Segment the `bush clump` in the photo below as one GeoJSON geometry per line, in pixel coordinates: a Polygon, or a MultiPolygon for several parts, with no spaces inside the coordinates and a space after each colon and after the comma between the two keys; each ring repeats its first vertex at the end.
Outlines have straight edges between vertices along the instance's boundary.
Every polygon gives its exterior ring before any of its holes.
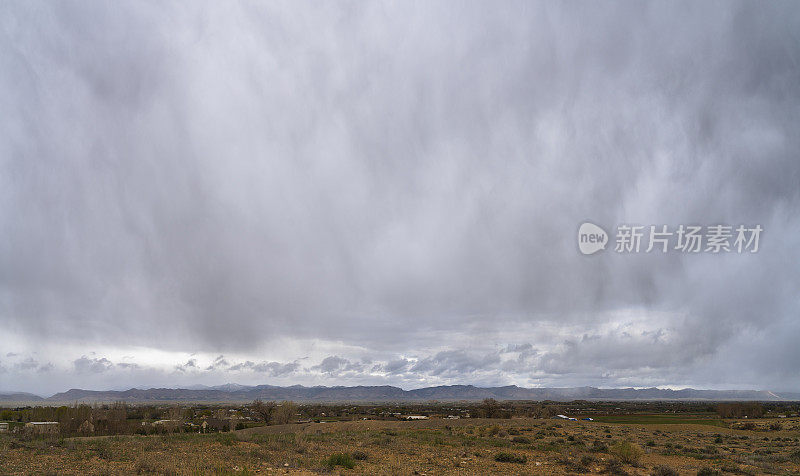
{"type": "Polygon", "coordinates": [[[661,465],[653,468],[652,476],[679,476],[678,471],[668,466],[661,465]]]}
{"type": "Polygon", "coordinates": [[[495,461],[500,462],[514,463],[521,464],[525,464],[527,461],[527,457],[504,452],[500,452],[495,455],[495,461]]]}
{"type": "Polygon", "coordinates": [[[352,453],[352,456],[354,460],[362,461],[368,459],[368,454],[362,451],[356,451],[352,453]]]}
{"type": "Polygon", "coordinates": [[[616,459],[611,459],[606,462],[605,468],[604,472],[611,475],[616,476],[626,476],[629,474],[625,471],[624,471],[622,462],[616,459]]]}
{"type": "Polygon", "coordinates": [[[333,468],[339,466],[349,469],[353,469],[355,466],[355,461],[353,457],[347,454],[334,454],[325,459],[323,463],[326,467],[333,468]]]}
{"type": "Polygon", "coordinates": [[[721,475],[721,471],[714,469],[710,467],[704,467],[697,471],[697,476],[716,476],[721,475]]]}
{"type": "Polygon", "coordinates": [[[631,465],[637,465],[644,452],[639,446],[627,441],[619,441],[613,445],[609,450],[609,453],[616,457],[620,462],[631,465]]]}
{"type": "Polygon", "coordinates": [[[235,434],[227,433],[218,433],[215,438],[217,442],[225,446],[232,446],[239,440],[235,434]]]}
{"type": "Polygon", "coordinates": [[[608,447],[606,443],[605,444],[602,440],[596,439],[595,439],[590,448],[590,451],[595,452],[604,452],[608,451],[608,447]]]}

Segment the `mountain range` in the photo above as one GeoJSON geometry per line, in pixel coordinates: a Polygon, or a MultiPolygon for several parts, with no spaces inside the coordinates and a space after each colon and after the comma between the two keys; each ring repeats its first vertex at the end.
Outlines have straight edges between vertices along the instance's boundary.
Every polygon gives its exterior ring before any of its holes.
{"type": "Polygon", "coordinates": [[[288,400],[300,402],[374,402],[439,401],[474,401],[489,398],[500,400],[546,400],[561,401],[584,400],[697,400],[719,401],[726,400],[781,401],[800,401],[800,393],[776,393],[764,390],[700,390],[688,388],[678,390],[653,388],[606,388],[584,387],[554,388],[524,388],[515,386],[489,387],[479,387],[468,385],[438,386],[407,390],[392,386],[317,386],[309,387],[297,385],[286,387],[266,385],[249,386],[236,384],[226,384],[212,387],[199,385],[188,388],[157,388],[101,391],[93,390],[73,389],[47,397],[21,392],[0,392],[0,402],[36,402],[43,403],[66,402],[100,402],[125,401],[130,403],[178,401],[187,402],[245,402],[257,399],[268,400],[288,400]]]}

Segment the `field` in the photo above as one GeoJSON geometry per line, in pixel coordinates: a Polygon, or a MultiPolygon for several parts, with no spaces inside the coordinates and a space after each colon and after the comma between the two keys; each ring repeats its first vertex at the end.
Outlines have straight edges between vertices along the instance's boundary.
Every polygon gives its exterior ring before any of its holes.
{"type": "Polygon", "coordinates": [[[185,431],[165,434],[74,437],[25,438],[8,433],[0,435],[0,474],[405,474],[575,474],[592,473],[644,475],[751,474],[800,474],[800,418],[721,419],[709,413],[660,414],[650,413],[591,416],[595,421],[569,421],[556,418],[435,418],[413,421],[367,419],[270,425],[206,434],[185,431]]]}

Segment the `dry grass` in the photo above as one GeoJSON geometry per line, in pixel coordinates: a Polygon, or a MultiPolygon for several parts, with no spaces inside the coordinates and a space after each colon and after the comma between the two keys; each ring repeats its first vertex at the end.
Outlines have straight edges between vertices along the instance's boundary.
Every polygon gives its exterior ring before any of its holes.
{"type": "Polygon", "coordinates": [[[694,424],[644,424],[524,419],[505,420],[474,419],[411,421],[366,421],[270,426],[219,434],[189,434],[20,441],[6,435],[0,438],[0,474],[244,474],[267,473],[315,474],[322,473],[365,474],[543,474],[609,473],[616,474],[696,474],[704,468],[729,474],[790,474],[800,472],[800,430],[796,424],[786,421],[781,430],[769,431],[741,430],[694,424]]]}

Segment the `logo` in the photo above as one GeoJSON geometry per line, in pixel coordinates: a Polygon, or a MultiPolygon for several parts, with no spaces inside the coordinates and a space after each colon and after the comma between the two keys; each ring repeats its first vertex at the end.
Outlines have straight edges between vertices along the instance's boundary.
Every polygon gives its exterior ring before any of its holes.
{"type": "Polygon", "coordinates": [[[590,222],[586,222],[581,224],[578,231],[578,246],[581,253],[585,255],[590,255],[605,249],[608,242],[608,234],[600,227],[590,222]]]}
{"type": "MultiPolygon", "coordinates": [[[[613,250],[619,254],[644,253],[657,253],[678,252],[688,254],[701,252],[714,254],[725,253],[758,253],[760,237],[764,229],[761,225],[743,225],[718,224],[705,226],[699,225],[680,225],[674,228],[667,225],[652,225],[648,226],[628,224],[617,225],[613,250]]],[[[607,248],[609,237],[603,228],[590,222],[584,222],[578,229],[578,248],[583,255],[590,255],[607,248]]]]}

